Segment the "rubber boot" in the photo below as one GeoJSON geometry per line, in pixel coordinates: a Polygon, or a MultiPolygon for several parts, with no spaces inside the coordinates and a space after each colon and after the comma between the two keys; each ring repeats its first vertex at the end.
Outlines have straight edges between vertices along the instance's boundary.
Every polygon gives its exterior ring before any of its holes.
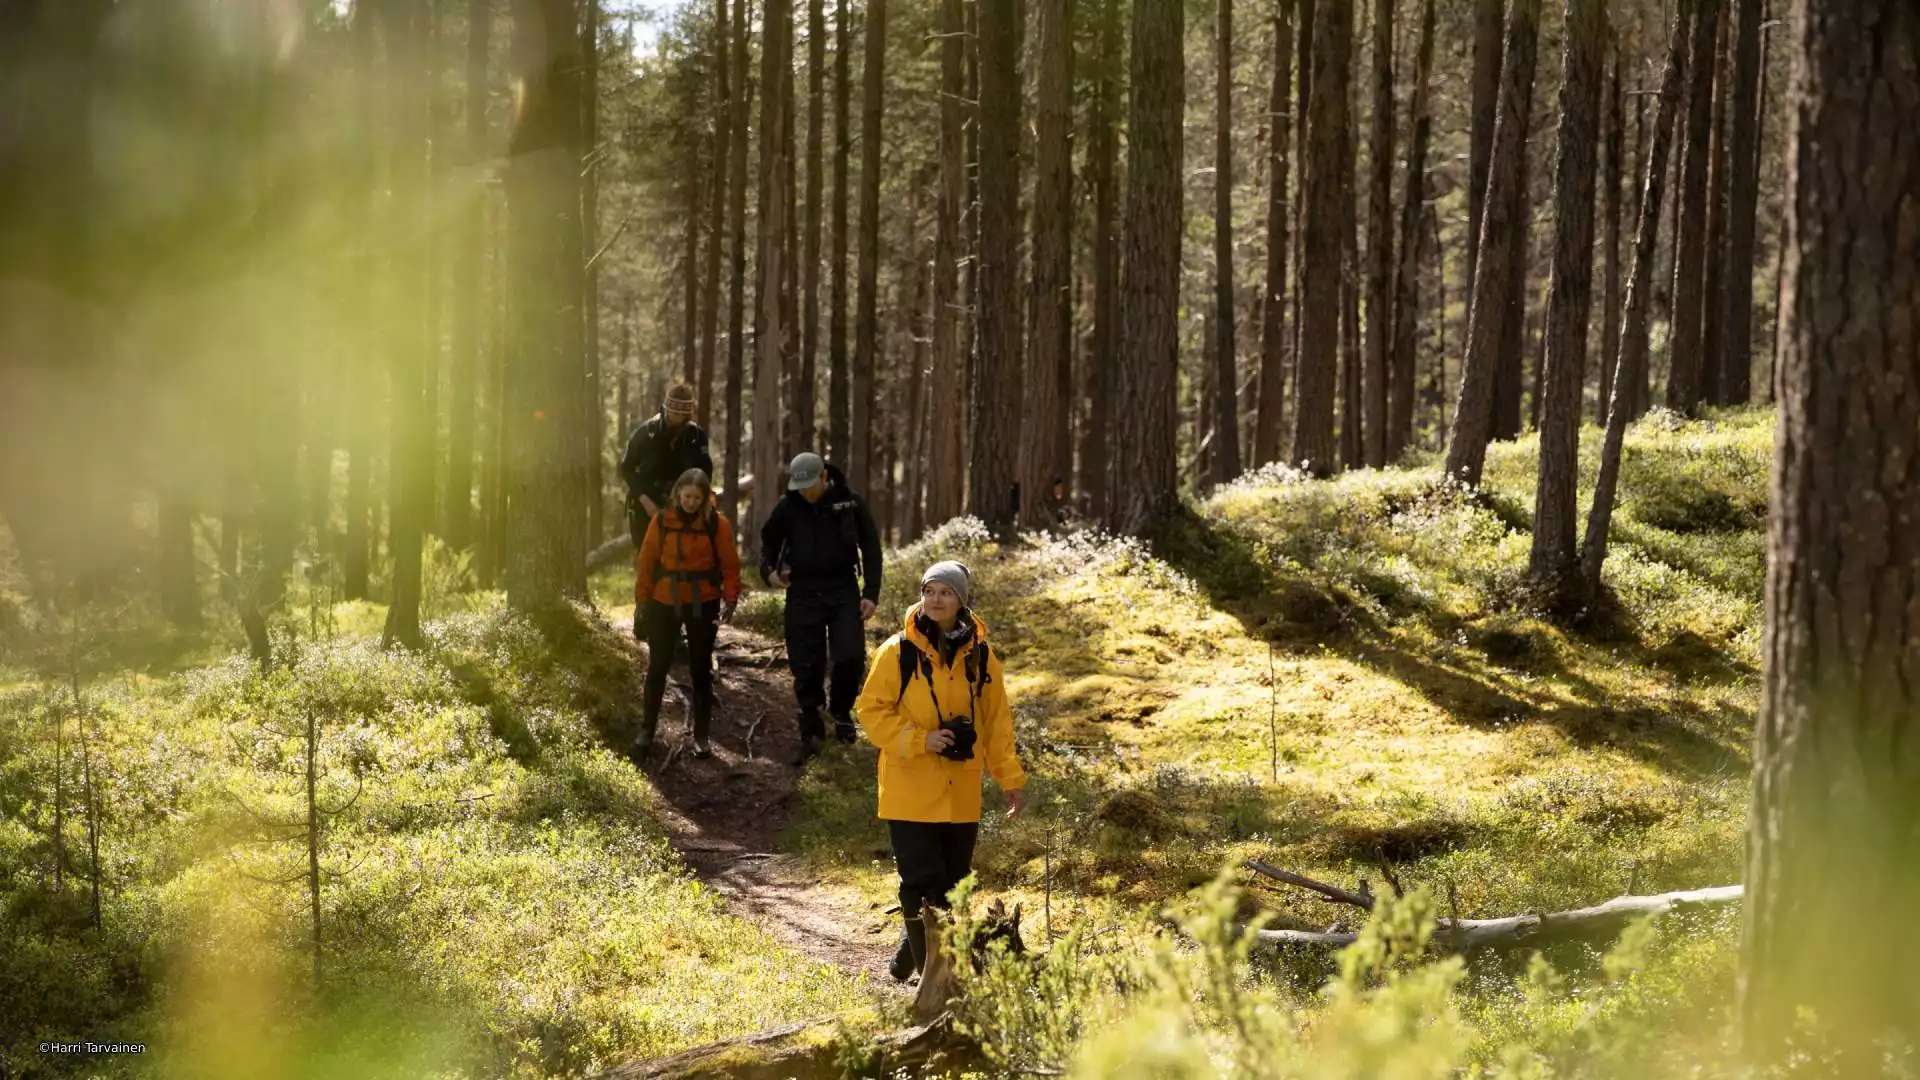
{"type": "MultiPolygon", "coordinates": [[[[893,979],[899,982],[905,982],[911,978],[918,966],[913,952],[910,932],[903,926],[898,946],[889,968],[889,972],[893,979]]],[[[921,925],[917,919],[909,919],[903,921],[916,925],[921,925]]]]}
{"type": "Polygon", "coordinates": [[[711,700],[704,696],[695,693],[692,714],[693,753],[695,757],[704,758],[711,756],[709,736],[712,706],[711,700]]]}
{"type": "Polygon", "coordinates": [[[801,713],[799,720],[800,748],[793,763],[796,767],[803,765],[811,758],[818,755],[825,740],[825,728],[818,712],[814,710],[806,710],[801,713]]]}
{"type": "Polygon", "coordinates": [[[843,713],[834,715],[834,733],[839,742],[850,745],[856,742],[858,737],[858,728],[850,713],[843,713]]]}
{"type": "Polygon", "coordinates": [[[912,969],[908,977],[924,972],[927,950],[924,921],[919,917],[905,917],[903,921],[906,941],[911,957],[912,969]]]}

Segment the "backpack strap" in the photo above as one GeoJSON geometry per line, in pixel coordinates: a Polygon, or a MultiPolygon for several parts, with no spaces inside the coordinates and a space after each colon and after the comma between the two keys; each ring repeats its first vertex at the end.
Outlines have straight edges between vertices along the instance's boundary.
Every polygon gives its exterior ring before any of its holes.
{"type": "Polygon", "coordinates": [[[896,697],[896,708],[903,699],[914,675],[921,667],[924,657],[916,645],[903,634],[898,636],[899,691],[896,697]]]}
{"type": "Polygon", "coordinates": [[[712,564],[706,576],[709,583],[719,589],[723,586],[724,579],[721,567],[721,558],[718,548],[718,512],[709,505],[707,515],[706,532],[712,551],[712,564]]]}

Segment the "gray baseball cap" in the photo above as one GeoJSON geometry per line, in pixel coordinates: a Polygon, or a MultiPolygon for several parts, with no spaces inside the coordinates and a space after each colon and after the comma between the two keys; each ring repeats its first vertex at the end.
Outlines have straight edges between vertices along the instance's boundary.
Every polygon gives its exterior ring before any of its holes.
{"type": "Polygon", "coordinates": [[[803,452],[792,459],[789,469],[790,476],[788,491],[801,491],[810,487],[817,481],[824,471],[824,461],[820,455],[809,452],[803,452]]]}

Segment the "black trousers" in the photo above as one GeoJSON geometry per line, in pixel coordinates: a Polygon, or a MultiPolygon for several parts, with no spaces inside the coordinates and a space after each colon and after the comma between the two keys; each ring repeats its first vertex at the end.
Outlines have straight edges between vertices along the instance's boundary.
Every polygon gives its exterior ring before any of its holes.
{"type": "Polygon", "coordinates": [[[699,605],[699,614],[693,605],[673,606],[650,600],[645,611],[649,661],[645,684],[643,724],[650,733],[655,729],[677,643],[684,627],[694,694],[692,724],[694,737],[701,739],[707,738],[713,699],[712,657],[717,637],[718,602],[699,605]]]}
{"type": "Polygon", "coordinates": [[[978,832],[978,823],[935,823],[888,820],[889,832],[900,879],[899,896],[903,916],[917,917],[923,901],[943,910],[948,907],[948,894],[969,872],[978,832]]]}
{"type": "Polygon", "coordinates": [[[866,651],[858,590],[851,586],[826,592],[788,590],[785,612],[785,632],[789,661],[801,714],[802,734],[824,737],[825,727],[819,711],[824,703],[835,716],[849,716],[862,687],[865,674],[866,651]],[[831,665],[831,702],[827,696],[827,674],[831,665]]]}

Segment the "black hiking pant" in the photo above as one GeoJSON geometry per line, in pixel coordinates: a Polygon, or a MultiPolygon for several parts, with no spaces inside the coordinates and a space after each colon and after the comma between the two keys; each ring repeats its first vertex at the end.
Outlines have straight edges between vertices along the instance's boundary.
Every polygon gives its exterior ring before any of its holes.
{"type": "Polygon", "coordinates": [[[693,734],[696,739],[707,739],[713,700],[713,680],[712,659],[717,636],[718,601],[706,604],[673,606],[650,600],[645,610],[646,638],[649,648],[649,661],[645,684],[643,725],[650,735],[655,729],[676,648],[684,628],[694,695],[691,705],[693,734]]]}
{"type": "Polygon", "coordinates": [[[978,823],[922,822],[888,820],[890,838],[900,878],[899,895],[903,917],[918,918],[923,901],[941,910],[948,908],[948,892],[969,874],[978,831],[978,823]]]}
{"type": "Polygon", "coordinates": [[[827,673],[830,665],[832,674],[830,712],[837,717],[849,716],[862,687],[865,674],[866,652],[859,591],[851,583],[825,591],[803,591],[789,587],[785,610],[785,633],[789,661],[801,713],[801,735],[825,738],[825,726],[819,710],[827,701],[827,673]]]}

